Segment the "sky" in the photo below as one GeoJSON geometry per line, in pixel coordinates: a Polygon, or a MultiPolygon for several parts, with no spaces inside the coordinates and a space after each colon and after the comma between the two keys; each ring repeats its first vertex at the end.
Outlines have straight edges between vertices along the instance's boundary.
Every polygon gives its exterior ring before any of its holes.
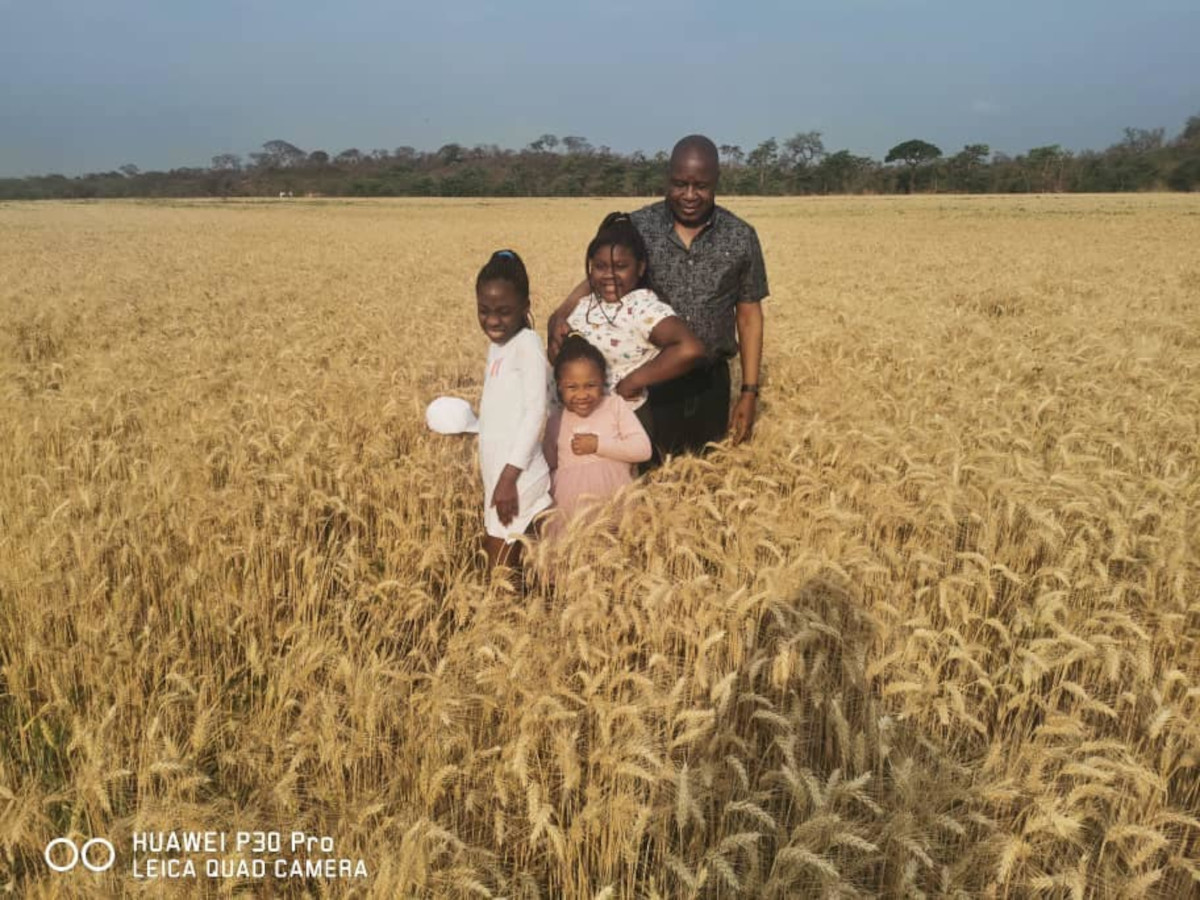
{"type": "Polygon", "coordinates": [[[950,154],[973,142],[1012,154],[1055,142],[1070,150],[1101,149],[1120,140],[1124,127],[1164,128],[1170,138],[1200,109],[1200,3],[1195,0],[987,0],[858,0],[737,2],[512,0],[508,3],[290,0],[0,0],[0,177],[57,172],[70,175],[134,164],[145,170],[208,165],[215,154],[255,152],[268,140],[284,139],[307,151],[412,147],[430,151],[450,142],[520,148],[545,133],[579,135],[620,152],[666,150],[682,135],[696,131],[748,151],[765,139],[818,129],[829,152],[843,149],[880,159],[900,141],[920,137],[950,154]]]}

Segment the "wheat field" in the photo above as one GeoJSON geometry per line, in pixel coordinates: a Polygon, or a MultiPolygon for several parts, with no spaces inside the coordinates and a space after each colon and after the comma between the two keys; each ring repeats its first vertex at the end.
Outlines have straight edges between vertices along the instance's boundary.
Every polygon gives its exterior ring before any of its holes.
{"type": "Polygon", "coordinates": [[[672,462],[555,545],[533,547],[527,588],[485,578],[475,544],[483,516],[473,442],[427,432],[422,407],[438,393],[479,399],[486,346],[474,316],[474,274],[493,249],[511,245],[528,260],[538,323],[581,276],[583,250],[601,216],[630,200],[5,204],[0,217],[0,891],[23,897],[288,896],[460,898],[1181,897],[1200,895],[1200,196],[721,199],[759,229],[770,275],[761,417],[752,444],[672,462]],[[338,856],[364,859],[368,877],[142,879],[129,869],[134,832],[298,830],[332,838],[338,856]],[[42,851],[57,836],[112,838],[119,863],[106,872],[51,872],[42,851]]]}

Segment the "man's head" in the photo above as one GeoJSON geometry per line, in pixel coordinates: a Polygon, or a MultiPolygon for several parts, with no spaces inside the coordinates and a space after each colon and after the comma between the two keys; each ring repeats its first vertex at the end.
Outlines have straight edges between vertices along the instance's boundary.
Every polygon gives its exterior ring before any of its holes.
{"type": "Polygon", "coordinates": [[[716,188],[719,176],[719,159],[717,147],[709,138],[701,135],[689,135],[679,140],[673,149],[670,159],[666,200],[676,221],[686,227],[697,227],[707,221],[715,203],[716,188]]]}

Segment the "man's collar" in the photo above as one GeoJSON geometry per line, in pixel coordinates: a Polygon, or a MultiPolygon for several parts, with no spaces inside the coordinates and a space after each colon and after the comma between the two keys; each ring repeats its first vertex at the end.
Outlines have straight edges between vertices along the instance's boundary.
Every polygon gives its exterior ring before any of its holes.
{"type": "MultiPolygon", "coordinates": [[[[664,199],[660,201],[661,208],[660,219],[666,230],[673,232],[676,220],[669,203],[664,199]]],[[[696,236],[703,233],[715,224],[721,209],[715,202],[709,216],[702,225],[696,236]]]]}

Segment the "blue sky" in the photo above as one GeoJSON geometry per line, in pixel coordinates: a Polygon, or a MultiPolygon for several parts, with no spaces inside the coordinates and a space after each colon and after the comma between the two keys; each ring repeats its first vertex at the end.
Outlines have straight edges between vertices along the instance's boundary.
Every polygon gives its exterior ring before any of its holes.
{"type": "Polygon", "coordinates": [[[1012,154],[1053,142],[1071,149],[1100,149],[1120,139],[1124,126],[1180,131],[1188,115],[1200,113],[1200,4],[1196,0],[947,2],[936,0],[845,0],[838,2],[673,2],[514,0],[508,4],[239,0],[0,0],[0,176],[109,170],[130,162],[147,169],[208,164],[218,152],[249,153],[270,139],[286,139],[308,151],[492,143],[517,149],[544,133],[580,135],[619,151],[667,149],[680,135],[697,130],[748,150],[767,137],[820,129],[828,150],[842,149],[881,158],[890,146],[909,138],[929,139],[948,153],[978,141],[1012,154]]]}

